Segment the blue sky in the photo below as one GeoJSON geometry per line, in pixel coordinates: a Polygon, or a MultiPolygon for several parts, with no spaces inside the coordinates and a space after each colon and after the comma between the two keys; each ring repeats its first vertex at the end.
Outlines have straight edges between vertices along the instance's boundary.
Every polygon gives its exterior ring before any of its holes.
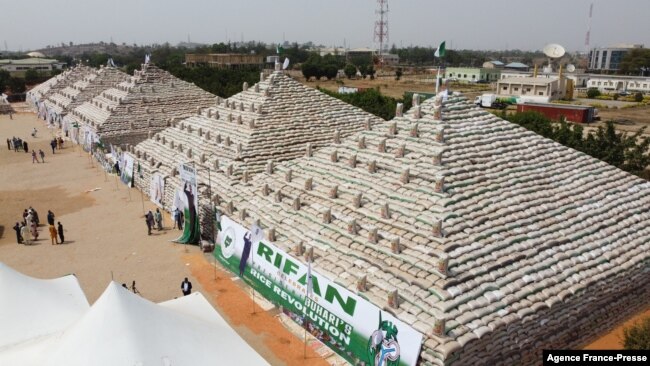
{"type": "MultiPolygon", "coordinates": [[[[328,46],[371,47],[373,43],[376,0],[173,0],[46,0],[8,1],[0,7],[0,42],[6,41],[9,49],[33,49],[63,42],[85,43],[99,41],[108,41],[144,44],[169,42],[175,44],[190,37],[193,42],[212,43],[227,41],[256,40],[272,43],[284,40],[303,42],[310,41],[328,46]]],[[[515,49],[536,50],[551,42],[562,44],[569,50],[584,50],[589,4],[594,3],[591,39],[591,46],[605,46],[617,43],[643,43],[650,48],[650,0],[550,0],[542,1],[520,0],[389,0],[389,44],[433,46],[446,39],[448,48],[489,49],[515,49]]]]}

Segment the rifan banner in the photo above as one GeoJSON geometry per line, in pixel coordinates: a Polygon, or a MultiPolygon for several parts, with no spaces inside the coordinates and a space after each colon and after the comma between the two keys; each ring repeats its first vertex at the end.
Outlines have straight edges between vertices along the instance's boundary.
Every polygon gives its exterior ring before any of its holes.
{"type": "Polygon", "coordinates": [[[180,243],[197,244],[200,240],[200,223],[198,217],[198,195],[196,169],[193,165],[187,164],[180,164],[179,169],[181,181],[181,189],[176,191],[174,202],[174,206],[183,212],[184,218],[184,230],[181,236],[174,241],[180,243]]]}
{"type": "Polygon", "coordinates": [[[360,364],[382,366],[403,366],[416,364],[421,347],[422,335],[411,327],[361,297],[338,285],[318,272],[317,262],[310,266],[297,261],[287,253],[257,235],[255,227],[250,231],[227,217],[221,216],[221,225],[220,245],[215,248],[215,257],[231,271],[240,274],[244,281],[270,301],[282,307],[285,313],[322,342],[353,364],[360,364]],[[311,288],[308,290],[308,278],[311,278],[311,288]]]}

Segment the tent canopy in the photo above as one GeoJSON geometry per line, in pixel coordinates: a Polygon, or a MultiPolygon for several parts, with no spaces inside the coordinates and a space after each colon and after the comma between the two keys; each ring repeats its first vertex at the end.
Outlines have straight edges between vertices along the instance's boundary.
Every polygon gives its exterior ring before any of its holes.
{"type": "Polygon", "coordinates": [[[69,275],[59,278],[47,280],[38,279],[19,273],[3,263],[0,263],[0,322],[1,326],[0,337],[0,352],[9,347],[29,340],[61,331],[80,318],[88,310],[89,305],[77,279],[74,275],[69,275]]]}

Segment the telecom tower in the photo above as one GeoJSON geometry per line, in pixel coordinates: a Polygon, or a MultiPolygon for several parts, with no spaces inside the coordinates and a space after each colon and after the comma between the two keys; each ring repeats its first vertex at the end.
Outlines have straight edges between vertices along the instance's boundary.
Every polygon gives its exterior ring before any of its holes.
{"type": "Polygon", "coordinates": [[[383,56],[384,48],[388,41],[388,22],[387,18],[388,8],[388,0],[377,0],[377,7],[376,14],[378,14],[378,19],[375,23],[374,34],[374,41],[379,43],[379,52],[378,59],[379,57],[380,66],[383,66],[383,56]]]}
{"type": "Polygon", "coordinates": [[[593,7],[593,3],[591,3],[589,8],[589,12],[587,30],[585,38],[585,50],[588,58],[590,47],[589,49],[590,44],[590,36],[592,20],[593,7]]]}

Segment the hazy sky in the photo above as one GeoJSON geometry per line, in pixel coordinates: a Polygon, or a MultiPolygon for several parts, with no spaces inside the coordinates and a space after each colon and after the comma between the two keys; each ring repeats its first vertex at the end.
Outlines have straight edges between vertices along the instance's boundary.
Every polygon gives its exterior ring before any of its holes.
{"type": "MultiPolygon", "coordinates": [[[[283,40],[342,46],[345,40],[349,47],[373,47],[376,0],[108,0],[3,0],[0,9],[0,42],[6,42],[10,50],[27,50],[65,42],[82,43],[108,41],[144,44],[186,41],[189,35],[192,42],[213,43],[226,41],[255,40],[273,43],[283,40]]],[[[650,0],[444,0],[389,0],[389,44],[434,46],[446,39],[448,48],[485,49],[515,49],[536,50],[551,42],[560,43],[570,50],[583,50],[588,21],[589,3],[594,3],[591,37],[591,46],[605,46],[617,43],[643,43],[650,48],[650,0]]]]}

